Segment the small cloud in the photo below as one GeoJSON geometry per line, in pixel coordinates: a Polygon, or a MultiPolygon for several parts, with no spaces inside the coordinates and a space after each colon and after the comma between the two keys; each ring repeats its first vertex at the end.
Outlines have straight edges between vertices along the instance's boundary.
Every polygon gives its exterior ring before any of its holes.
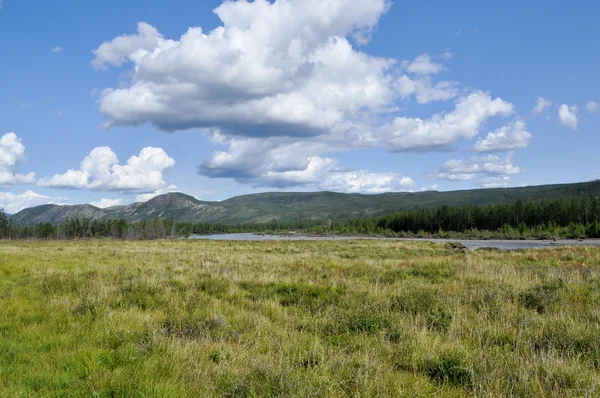
{"type": "Polygon", "coordinates": [[[447,48],[441,56],[443,60],[449,60],[453,58],[454,54],[447,48]]]}
{"type": "Polygon", "coordinates": [[[421,192],[436,191],[437,191],[438,187],[438,184],[433,184],[427,187],[421,187],[420,190],[421,192]]]}
{"type": "Polygon", "coordinates": [[[591,114],[595,114],[599,112],[600,110],[600,103],[593,101],[591,101],[586,104],[586,110],[591,114]]]}
{"type": "Polygon", "coordinates": [[[430,75],[439,73],[445,69],[443,65],[436,63],[432,62],[431,56],[425,53],[420,55],[411,62],[410,63],[406,62],[402,64],[406,67],[408,72],[415,74],[424,75],[430,75]]]}
{"type": "Polygon", "coordinates": [[[569,127],[573,129],[577,129],[578,123],[578,115],[577,117],[578,108],[575,106],[569,106],[564,104],[559,107],[558,115],[560,123],[569,127]]]}
{"type": "Polygon", "coordinates": [[[61,111],[57,111],[56,114],[57,116],[61,116],[63,115],[68,111],[64,110],[59,110],[61,111]]]}
{"type": "Polygon", "coordinates": [[[89,204],[98,208],[104,209],[107,208],[120,205],[123,203],[123,199],[110,199],[104,198],[99,201],[95,202],[90,202],[89,204]]]}
{"type": "Polygon", "coordinates": [[[538,97],[536,105],[533,110],[533,113],[539,114],[543,112],[553,104],[549,101],[542,97],[538,97]]]}
{"type": "Polygon", "coordinates": [[[34,106],[34,102],[29,102],[27,103],[20,103],[16,106],[21,109],[25,109],[34,106]]]}
{"type": "Polygon", "coordinates": [[[54,53],[60,53],[64,51],[64,48],[63,48],[59,46],[55,47],[51,50],[54,53]]]}

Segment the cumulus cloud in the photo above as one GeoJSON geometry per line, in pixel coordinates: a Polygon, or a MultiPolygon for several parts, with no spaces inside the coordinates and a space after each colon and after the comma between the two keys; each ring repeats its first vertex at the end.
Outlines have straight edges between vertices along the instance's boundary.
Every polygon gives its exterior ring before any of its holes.
{"type": "Polygon", "coordinates": [[[35,182],[35,173],[22,174],[16,173],[17,164],[25,161],[25,147],[22,143],[21,139],[14,133],[8,133],[0,137],[0,186],[4,186],[22,184],[31,184],[35,182]]]}
{"type": "Polygon", "coordinates": [[[133,77],[130,85],[122,88],[105,90],[101,93],[100,105],[110,125],[135,125],[149,121],[163,130],[216,127],[241,135],[309,135],[324,131],[362,109],[378,109],[386,106],[397,96],[393,83],[394,77],[389,71],[395,60],[373,57],[355,50],[347,37],[365,36],[371,31],[390,4],[387,0],[364,2],[356,0],[334,0],[274,1],[258,0],[251,3],[245,1],[225,2],[215,10],[223,25],[206,34],[201,28],[190,28],[178,41],[165,39],[155,28],[145,23],[138,24],[138,34],[121,36],[103,44],[96,50],[93,65],[97,68],[105,68],[110,65],[119,66],[127,61],[134,64],[133,77]]]}
{"type": "Polygon", "coordinates": [[[137,156],[131,156],[125,165],[120,165],[116,154],[108,147],[99,147],[92,150],[88,156],[81,162],[79,169],[71,169],[63,174],[57,174],[50,178],[45,178],[39,181],[38,185],[46,187],[72,189],[86,189],[104,191],[139,192],[139,193],[152,192],[165,186],[164,173],[175,165],[175,161],[167,155],[163,149],[150,147],[143,148],[137,156]]]}
{"type": "Polygon", "coordinates": [[[538,114],[543,112],[552,105],[552,102],[551,102],[547,100],[542,97],[538,97],[537,102],[533,110],[534,113],[538,114]]]}
{"type": "MultiPolygon", "coordinates": [[[[252,1],[225,1],[213,11],[222,23],[212,31],[205,31],[200,27],[189,28],[179,39],[169,39],[148,23],[139,23],[137,33],[122,35],[101,44],[94,52],[93,66],[98,70],[131,64],[130,78],[118,87],[102,90],[98,96],[99,106],[106,118],[106,126],[132,126],[149,123],[164,131],[199,129],[214,141],[229,148],[214,153],[200,165],[200,173],[213,178],[232,178],[254,186],[300,186],[337,187],[341,190],[370,192],[384,189],[370,186],[362,179],[366,174],[380,182],[375,185],[389,189],[405,188],[395,173],[380,175],[358,170],[342,171],[330,153],[380,146],[391,151],[451,150],[460,139],[473,139],[490,117],[511,115],[514,111],[512,104],[479,91],[462,93],[457,82],[436,80],[435,75],[446,68],[426,53],[404,64],[394,59],[373,56],[357,49],[357,44],[364,44],[392,2],[388,0],[258,0],[252,1]],[[455,99],[455,110],[425,119],[396,116],[410,103],[423,104],[455,99]]],[[[448,50],[439,60],[451,59],[448,50]]]]}
{"type": "MultiPolygon", "coordinates": [[[[409,63],[407,63],[407,71],[414,74],[427,75],[435,74],[439,73],[445,69],[443,65],[438,63],[432,62],[430,54],[421,54],[416,59],[409,63]]],[[[449,54],[448,52],[444,54],[449,54]]],[[[447,59],[451,58],[451,56],[447,59]]]]}
{"type": "Polygon", "coordinates": [[[558,115],[560,123],[569,127],[573,129],[577,129],[578,123],[578,115],[577,117],[578,108],[575,106],[569,106],[564,104],[559,107],[558,115]]]}
{"type": "Polygon", "coordinates": [[[593,101],[591,101],[586,104],[586,109],[590,114],[594,114],[599,112],[600,110],[600,103],[593,101]]]}
{"type": "Polygon", "coordinates": [[[0,192],[0,209],[4,209],[8,214],[14,214],[26,208],[47,204],[64,204],[67,198],[61,197],[51,197],[42,195],[29,190],[22,194],[16,194],[9,192],[0,192]]]}
{"type": "Polygon", "coordinates": [[[89,204],[98,208],[102,209],[120,205],[124,204],[123,203],[123,199],[114,199],[104,198],[100,200],[95,202],[90,202],[89,204]]]}
{"type": "Polygon", "coordinates": [[[63,48],[59,46],[55,47],[51,50],[54,53],[60,53],[64,51],[64,48],[63,48]]]}
{"type": "Polygon", "coordinates": [[[478,140],[473,149],[478,152],[491,152],[506,151],[524,148],[528,147],[533,135],[526,130],[526,125],[522,120],[518,120],[510,124],[502,127],[490,133],[484,138],[478,140]]]}
{"type": "Polygon", "coordinates": [[[498,98],[493,100],[489,94],[476,92],[458,100],[454,110],[446,114],[436,114],[430,119],[411,118],[401,117],[395,118],[390,124],[382,126],[377,134],[391,151],[424,151],[436,149],[448,149],[459,139],[471,139],[477,135],[484,124],[490,117],[499,115],[506,116],[514,112],[513,105],[498,98]]]}
{"type": "Polygon", "coordinates": [[[448,161],[438,170],[431,175],[431,178],[438,179],[442,179],[452,181],[465,181],[474,180],[479,176],[485,176],[487,179],[494,178],[496,183],[498,177],[505,177],[509,175],[515,175],[521,172],[520,168],[512,164],[512,153],[504,159],[499,158],[501,157],[491,155],[484,157],[473,157],[468,160],[461,160],[453,159],[448,161]]]}
{"type": "Polygon", "coordinates": [[[251,3],[245,1],[225,2],[215,10],[223,25],[206,34],[201,28],[191,28],[178,40],[166,40],[155,28],[145,23],[138,24],[138,34],[120,36],[104,43],[94,51],[96,56],[92,63],[98,69],[130,63],[134,65],[130,84],[116,89],[107,89],[101,92],[99,101],[109,125],[134,125],[149,122],[166,131],[194,128],[217,128],[226,133],[247,136],[307,136],[325,133],[339,124],[353,120],[364,111],[378,113],[396,107],[395,101],[415,95],[420,103],[449,99],[457,95],[456,82],[433,82],[426,78],[412,79],[397,72],[396,60],[371,56],[356,50],[348,38],[370,32],[390,5],[388,0],[361,1],[355,0],[280,0],[273,2],[258,0],[251,3]]]}

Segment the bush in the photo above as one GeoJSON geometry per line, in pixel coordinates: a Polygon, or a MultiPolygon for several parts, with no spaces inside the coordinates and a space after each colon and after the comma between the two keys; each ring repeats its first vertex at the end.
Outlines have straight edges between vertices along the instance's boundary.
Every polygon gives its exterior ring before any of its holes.
{"type": "Polygon", "coordinates": [[[448,350],[441,353],[439,356],[425,360],[421,370],[432,380],[442,384],[446,384],[469,389],[473,387],[475,374],[472,362],[463,352],[456,350],[448,350]]]}
{"type": "Polygon", "coordinates": [[[549,307],[558,300],[560,290],[564,287],[564,283],[562,279],[557,279],[557,280],[533,287],[523,292],[520,297],[526,309],[534,309],[541,314],[546,312],[549,307]]]}
{"type": "Polygon", "coordinates": [[[453,317],[451,313],[446,309],[439,306],[431,309],[427,315],[428,327],[429,329],[441,332],[446,332],[450,328],[452,321],[453,317]]]}

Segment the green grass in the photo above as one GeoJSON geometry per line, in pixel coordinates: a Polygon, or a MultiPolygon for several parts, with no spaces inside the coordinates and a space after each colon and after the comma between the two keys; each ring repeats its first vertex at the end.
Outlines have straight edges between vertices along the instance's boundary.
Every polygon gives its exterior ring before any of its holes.
{"type": "Polygon", "coordinates": [[[422,242],[365,241],[329,242],[211,242],[201,241],[123,242],[94,241],[90,242],[0,242],[0,396],[11,397],[188,397],[209,396],[244,397],[260,396],[337,397],[343,396],[530,397],[600,396],[600,249],[582,247],[510,252],[480,251],[461,254],[443,245],[422,242]]]}

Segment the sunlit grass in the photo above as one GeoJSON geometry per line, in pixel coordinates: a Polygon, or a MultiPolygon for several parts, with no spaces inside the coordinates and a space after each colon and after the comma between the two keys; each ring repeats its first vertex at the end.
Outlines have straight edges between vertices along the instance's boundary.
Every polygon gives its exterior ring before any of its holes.
{"type": "Polygon", "coordinates": [[[0,242],[0,396],[99,396],[175,396],[297,396],[301,397],[378,396],[504,396],[527,397],[600,396],[600,285],[600,249],[582,247],[505,253],[492,251],[461,253],[441,245],[425,242],[364,241],[330,242],[209,242],[201,241],[125,242],[0,242]]]}

